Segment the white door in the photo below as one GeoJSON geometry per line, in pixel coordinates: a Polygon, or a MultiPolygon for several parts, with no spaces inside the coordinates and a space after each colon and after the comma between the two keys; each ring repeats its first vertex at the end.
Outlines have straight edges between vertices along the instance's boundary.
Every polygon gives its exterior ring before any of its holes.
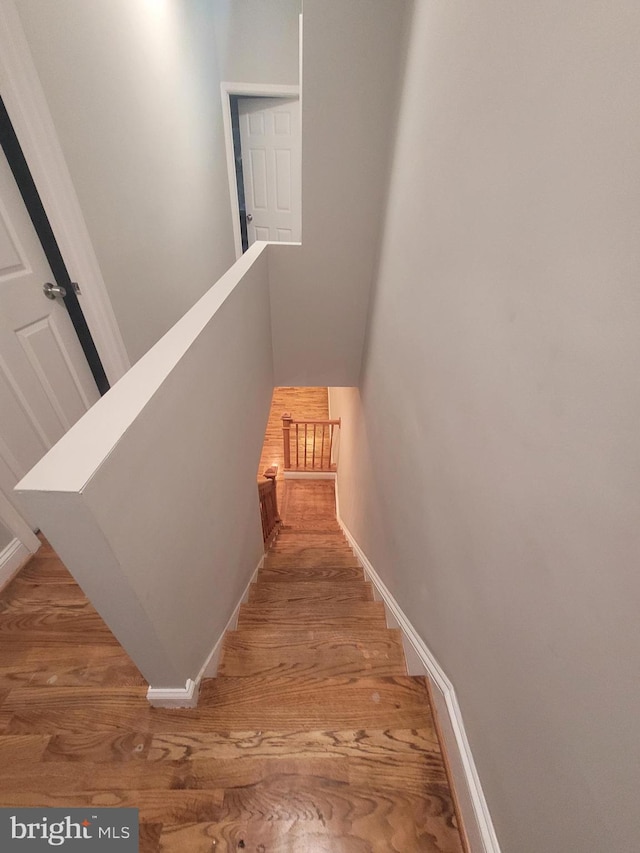
{"type": "Polygon", "coordinates": [[[0,148],[0,489],[9,500],[14,501],[11,491],[16,483],[100,396],[68,314],[59,297],[53,300],[44,296],[43,285],[48,282],[56,284],[4,154],[0,148]]]}
{"type": "Polygon", "coordinates": [[[238,106],[247,225],[248,245],[258,240],[297,242],[301,241],[301,156],[300,107],[298,98],[238,98],[238,106]]]}

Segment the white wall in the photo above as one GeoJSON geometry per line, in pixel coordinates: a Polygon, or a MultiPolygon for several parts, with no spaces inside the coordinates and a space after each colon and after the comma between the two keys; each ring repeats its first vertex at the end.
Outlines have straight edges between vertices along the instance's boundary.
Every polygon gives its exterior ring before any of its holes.
{"type": "Polygon", "coordinates": [[[270,266],[274,331],[276,385],[354,385],[359,377],[369,292],[375,266],[387,178],[404,45],[403,40],[408,4],[400,0],[305,0],[303,34],[302,159],[302,248],[276,247],[270,266]]]}
{"type": "Polygon", "coordinates": [[[55,4],[34,0],[17,0],[16,4],[108,290],[129,355],[134,362],[200,297],[233,262],[234,256],[215,45],[214,12],[210,4],[194,0],[145,2],[141,0],[56,0],[55,4]]]}
{"type": "Polygon", "coordinates": [[[299,84],[299,15],[302,10],[301,0],[213,0],[213,10],[215,17],[215,42],[220,79],[229,82],[260,83],[295,85],[299,84]]]}
{"type": "Polygon", "coordinates": [[[453,681],[502,849],[519,853],[626,853],[640,844],[639,639],[638,633],[640,526],[640,323],[638,230],[640,99],[640,6],[632,2],[449,3],[444,0],[419,0],[416,6],[381,258],[360,392],[341,391],[332,396],[332,415],[344,418],[338,488],[342,515],[367,555],[453,681]]]}
{"type": "Polygon", "coordinates": [[[30,512],[111,629],[153,687],[184,687],[187,678],[195,679],[223,630],[264,551],[255,476],[270,406],[273,381],[266,244],[253,246],[212,289],[74,426],[17,487],[30,512]]]}

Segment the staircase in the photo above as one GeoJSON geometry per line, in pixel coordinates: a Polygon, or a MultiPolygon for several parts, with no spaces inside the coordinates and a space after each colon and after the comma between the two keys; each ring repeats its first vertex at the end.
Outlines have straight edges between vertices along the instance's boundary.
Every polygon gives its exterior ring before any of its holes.
{"type": "Polygon", "coordinates": [[[237,629],[227,632],[217,678],[202,683],[199,711],[219,717],[231,729],[247,731],[247,755],[258,761],[242,786],[239,779],[225,808],[228,827],[217,826],[230,851],[237,848],[268,853],[303,850],[315,853],[411,853],[415,851],[459,853],[463,847],[424,678],[407,676],[400,631],[387,628],[383,603],[374,601],[371,587],[334,518],[304,519],[282,528],[240,610],[237,629]]]}

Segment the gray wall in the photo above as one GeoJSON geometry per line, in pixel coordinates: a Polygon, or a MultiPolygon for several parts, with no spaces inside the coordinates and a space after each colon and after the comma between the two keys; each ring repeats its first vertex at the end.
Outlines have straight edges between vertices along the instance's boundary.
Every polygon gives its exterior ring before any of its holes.
{"type": "Polygon", "coordinates": [[[638,632],[640,528],[640,300],[638,295],[640,164],[640,6],[634,2],[451,3],[445,0],[416,3],[381,256],[360,391],[341,391],[332,396],[332,416],[343,415],[339,486],[341,511],[348,526],[454,683],[487,799],[504,853],[627,853],[640,845],[639,636],[638,632]]]}
{"type": "Polygon", "coordinates": [[[302,4],[300,0],[212,0],[215,17],[215,43],[220,79],[229,82],[260,83],[295,85],[299,84],[299,16],[302,4]]]}
{"type": "Polygon", "coordinates": [[[369,295],[377,253],[389,167],[403,55],[403,40],[408,4],[400,0],[305,0],[303,32],[302,163],[302,248],[276,247],[270,258],[276,385],[307,385],[356,384],[359,377],[369,295]]]}
{"type": "Polygon", "coordinates": [[[123,337],[131,360],[136,361],[217,279],[235,260],[225,155],[212,4],[196,0],[150,3],[121,0],[56,0],[55,4],[34,0],[18,0],[16,4],[123,337]]]}

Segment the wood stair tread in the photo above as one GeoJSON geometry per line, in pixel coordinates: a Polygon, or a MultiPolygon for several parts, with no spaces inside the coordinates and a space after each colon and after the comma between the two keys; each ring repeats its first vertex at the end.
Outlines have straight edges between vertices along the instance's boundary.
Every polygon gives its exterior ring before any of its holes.
{"type": "Polygon", "coordinates": [[[318,580],[313,582],[309,581],[297,582],[293,580],[285,584],[281,582],[270,583],[260,579],[257,583],[252,584],[249,589],[249,603],[254,603],[270,601],[296,601],[313,600],[314,604],[319,601],[335,602],[344,601],[373,601],[373,595],[371,585],[361,580],[349,581],[342,580],[339,582],[318,580]]]}
{"type": "Polygon", "coordinates": [[[323,532],[316,530],[311,530],[303,531],[297,528],[289,527],[283,524],[278,535],[278,540],[283,539],[288,540],[301,539],[324,538],[331,540],[347,541],[343,531],[339,526],[334,528],[328,528],[323,532]]]}
{"type": "Polygon", "coordinates": [[[334,567],[344,566],[359,567],[360,564],[356,557],[352,554],[331,553],[327,552],[322,554],[305,552],[299,554],[285,555],[269,553],[265,558],[264,563],[264,568],[281,567],[321,567],[325,566],[334,567]]]}
{"type": "Polygon", "coordinates": [[[362,568],[358,566],[319,567],[313,566],[276,566],[268,568],[261,568],[258,573],[257,578],[258,583],[266,582],[273,583],[303,582],[330,581],[338,582],[358,580],[364,580],[364,573],[362,568]]]}
{"type": "Polygon", "coordinates": [[[271,548],[271,552],[278,551],[286,551],[310,548],[352,552],[352,550],[346,540],[341,537],[315,537],[308,536],[295,539],[277,538],[271,548]]]}
{"type": "Polygon", "coordinates": [[[287,603],[278,601],[242,604],[239,611],[238,628],[267,625],[278,629],[306,627],[334,627],[344,629],[367,624],[373,627],[387,627],[383,602],[343,602],[337,603],[298,601],[287,603]]]}
{"type": "Polygon", "coordinates": [[[228,851],[240,848],[278,853],[295,850],[327,853],[462,853],[462,847],[446,785],[433,782],[429,785],[430,797],[397,786],[328,778],[318,774],[297,775],[293,773],[270,776],[255,785],[240,786],[226,791],[215,822],[161,827],[160,848],[164,853],[211,850],[212,840],[216,840],[216,846],[228,851]]]}
{"type": "Polygon", "coordinates": [[[252,678],[228,677],[203,681],[201,688],[199,708],[205,714],[226,722],[229,727],[285,728],[295,724],[297,728],[412,728],[423,728],[434,724],[427,689],[423,678],[406,676],[377,676],[292,677],[256,676],[252,678]]]}
{"type": "Polygon", "coordinates": [[[256,677],[229,677],[209,679],[202,682],[198,708],[187,710],[150,708],[146,703],[144,687],[119,688],[79,687],[73,688],[13,688],[1,707],[2,717],[10,717],[3,734],[42,734],[120,732],[178,733],[244,730],[296,730],[428,728],[434,725],[424,678],[406,676],[364,677],[338,676],[325,678],[309,677],[256,677]]]}
{"type": "Polygon", "coordinates": [[[390,629],[341,631],[332,629],[300,630],[285,630],[253,629],[249,631],[232,631],[227,633],[217,677],[265,675],[309,675],[322,676],[374,674],[380,676],[405,675],[406,671],[400,631],[390,629]]]}

